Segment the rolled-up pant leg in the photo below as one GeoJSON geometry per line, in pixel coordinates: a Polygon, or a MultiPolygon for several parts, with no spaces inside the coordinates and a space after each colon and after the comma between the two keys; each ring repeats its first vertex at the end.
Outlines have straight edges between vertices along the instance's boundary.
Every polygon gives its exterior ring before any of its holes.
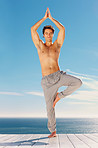
{"type": "Polygon", "coordinates": [[[78,78],[70,75],[68,74],[66,74],[66,72],[61,71],[61,78],[59,82],[59,87],[63,86],[67,86],[67,88],[63,91],[61,91],[58,95],[59,98],[63,98],[71,94],[76,90],[82,85],[82,81],[78,78]]]}

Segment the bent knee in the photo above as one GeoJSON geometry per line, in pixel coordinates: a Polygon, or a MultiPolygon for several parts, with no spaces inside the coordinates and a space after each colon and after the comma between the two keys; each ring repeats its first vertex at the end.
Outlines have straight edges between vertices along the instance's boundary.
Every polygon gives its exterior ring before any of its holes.
{"type": "Polygon", "coordinates": [[[82,81],[79,79],[77,79],[77,85],[80,87],[82,85],[82,81]]]}

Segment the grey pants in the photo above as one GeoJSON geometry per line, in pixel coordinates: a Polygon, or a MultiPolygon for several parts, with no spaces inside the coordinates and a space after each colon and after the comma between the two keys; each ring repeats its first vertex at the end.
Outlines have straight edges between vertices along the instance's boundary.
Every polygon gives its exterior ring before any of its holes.
{"type": "Polygon", "coordinates": [[[43,77],[42,76],[41,85],[43,89],[46,103],[47,114],[48,120],[48,128],[50,132],[52,132],[56,130],[56,123],[55,112],[55,108],[53,108],[53,103],[56,97],[58,89],[63,86],[69,86],[66,89],[58,94],[59,98],[63,98],[71,94],[76,90],[82,85],[82,81],[79,79],[73,76],[66,74],[67,73],[59,70],[58,71],[43,77]]]}

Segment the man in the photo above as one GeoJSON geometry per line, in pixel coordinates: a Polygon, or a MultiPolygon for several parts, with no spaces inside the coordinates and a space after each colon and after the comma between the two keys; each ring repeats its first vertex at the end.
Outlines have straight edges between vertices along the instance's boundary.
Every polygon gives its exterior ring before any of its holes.
{"type": "Polygon", "coordinates": [[[79,79],[70,75],[66,74],[66,72],[60,71],[59,65],[58,64],[58,60],[60,52],[60,50],[63,44],[65,36],[65,29],[63,25],[56,20],[51,16],[49,8],[47,8],[45,15],[45,16],[34,25],[31,28],[31,33],[32,39],[37,49],[40,61],[42,72],[42,78],[41,83],[44,93],[46,104],[48,120],[48,128],[51,133],[48,137],[50,138],[52,137],[56,137],[56,125],[55,112],[55,108],[54,110],[55,105],[60,99],[65,97],[66,96],[71,94],[76,90],[82,85],[82,81],[79,79]],[[50,25],[51,26],[44,26],[43,31],[43,37],[45,37],[45,43],[40,39],[38,34],[37,31],[38,27],[42,24],[42,22],[46,20],[48,18],[58,27],[59,31],[57,39],[53,44],[52,41],[53,36],[54,32],[54,28],[50,25]],[[68,86],[65,90],[59,93],[57,92],[58,90],[61,86],[68,86]]]}

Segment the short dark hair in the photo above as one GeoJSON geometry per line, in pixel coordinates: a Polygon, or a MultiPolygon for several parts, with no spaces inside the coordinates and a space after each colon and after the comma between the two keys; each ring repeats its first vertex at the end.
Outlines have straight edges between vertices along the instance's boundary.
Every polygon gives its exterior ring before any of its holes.
{"type": "Polygon", "coordinates": [[[55,29],[50,25],[46,25],[48,26],[44,26],[43,31],[42,31],[44,35],[45,29],[51,29],[53,32],[54,34],[55,29]]]}

